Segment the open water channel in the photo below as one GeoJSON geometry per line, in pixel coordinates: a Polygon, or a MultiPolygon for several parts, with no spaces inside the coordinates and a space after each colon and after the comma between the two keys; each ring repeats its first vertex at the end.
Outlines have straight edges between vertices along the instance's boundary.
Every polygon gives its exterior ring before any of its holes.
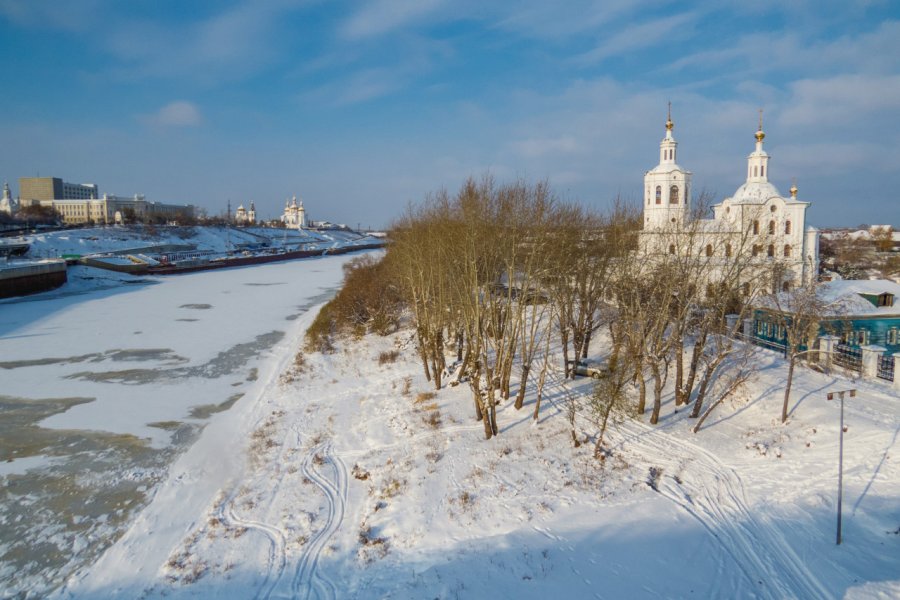
{"type": "Polygon", "coordinates": [[[209,420],[239,402],[254,385],[268,361],[278,360],[274,350],[300,314],[331,297],[341,283],[342,265],[353,257],[345,255],[157,278],[80,293],[77,283],[51,294],[0,302],[0,598],[38,598],[60,585],[80,567],[93,561],[125,531],[136,512],[148,502],[171,462],[195,440],[209,420]]]}

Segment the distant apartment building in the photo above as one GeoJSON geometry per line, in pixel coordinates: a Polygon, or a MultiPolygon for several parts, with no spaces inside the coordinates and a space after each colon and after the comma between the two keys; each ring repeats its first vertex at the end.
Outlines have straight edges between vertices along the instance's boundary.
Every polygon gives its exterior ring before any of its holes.
{"type": "Polygon", "coordinates": [[[22,207],[37,205],[50,208],[60,215],[64,223],[73,225],[90,223],[103,224],[118,224],[133,221],[151,222],[156,221],[168,221],[194,217],[194,207],[190,205],[176,205],[147,201],[143,195],[135,195],[131,197],[121,197],[109,194],[99,197],[97,184],[71,184],[54,177],[20,178],[20,201],[22,207]]]}
{"type": "Polygon", "coordinates": [[[89,183],[81,184],[68,183],[57,177],[38,177],[30,178],[24,177],[19,179],[19,197],[26,202],[34,200],[76,200],[97,199],[99,195],[98,185],[89,183]]]}

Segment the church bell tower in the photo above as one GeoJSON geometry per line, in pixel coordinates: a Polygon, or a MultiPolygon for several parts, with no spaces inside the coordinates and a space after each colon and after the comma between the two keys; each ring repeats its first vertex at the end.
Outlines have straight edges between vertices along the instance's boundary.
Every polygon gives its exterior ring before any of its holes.
{"type": "Polygon", "coordinates": [[[674,123],[671,117],[671,102],[665,127],[667,132],[660,144],[659,164],[645,173],[644,182],[645,186],[643,207],[644,211],[643,230],[663,230],[682,226],[690,210],[690,190],[691,172],[685,170],[677,164],[677,142],[673,136],[674,123]]]}

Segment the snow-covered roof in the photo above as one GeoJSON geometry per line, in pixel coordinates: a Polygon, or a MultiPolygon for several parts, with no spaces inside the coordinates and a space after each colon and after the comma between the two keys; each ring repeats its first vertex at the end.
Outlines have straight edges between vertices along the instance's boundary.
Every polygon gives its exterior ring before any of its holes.
{"type": "Polygon", "coordinates": [[[648,171],[648,173],[669,173],[675,171],[690,173],[684,169],[676,163],[672,162],[666,162],[665,164],[661,163],[657,165],[648,171]]]}
{"type": "Polygon", "coordinates": [[[742,184],[736,191],[730,200],[733,203],[750,203],[754,204],[763,203],[770,198],[776,197],[781,199],[781,194],[774,185],[767,181],[765,182],[750,182],[742,184]]]}
{"type": "MultiPolygon", "coordinates": [[[[869,316],[900,317],[900,284],[887,280],[839,280],[822,283],[817,290],[818,297],[827,304],[827,315],[844,317],[863,316],[869,316]],[[873,297],[886,293],[894,295],[894,306],[877,306],[862,295],[873,297]]],[[[773,308],[790,306],[789,293],[778,293],[779,303],[770,297],[762,297],[754,303],[761,308],[773,308]]]]}

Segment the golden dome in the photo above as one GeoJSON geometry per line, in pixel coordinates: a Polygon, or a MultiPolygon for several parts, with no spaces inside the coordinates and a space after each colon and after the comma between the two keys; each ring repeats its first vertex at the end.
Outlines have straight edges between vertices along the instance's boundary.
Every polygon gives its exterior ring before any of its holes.
{"type": "Polygon", "coordinates": [[[798,189],[796,185],[796,183],[794,183],[791,187],[789,191],[792,198],[796,199],[798,193],[798,189]]]}
{"type": "Polygon", "coordinates": [[[758,130],[755,134],[755,139],[756,137],[757,142],[762,142],[765,137],[765,134],[763,130],[763,111],[760,107],[759,112],[759,125],[758,130]]]}

